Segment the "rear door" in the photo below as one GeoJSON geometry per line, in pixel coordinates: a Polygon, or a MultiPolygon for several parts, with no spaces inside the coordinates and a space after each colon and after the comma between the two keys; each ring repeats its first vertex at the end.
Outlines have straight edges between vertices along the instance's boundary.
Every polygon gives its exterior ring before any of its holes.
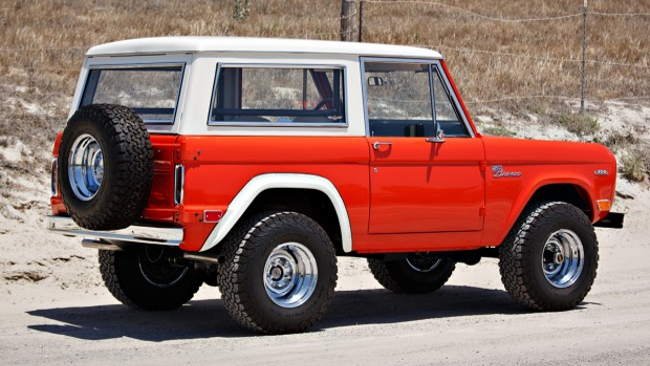
{"type": "Polygon", "coordinates": [[[472,136],[471,131],[460,117],[457,107],[449,92],[450,88],[438,64],[426,62],[365,59],[364,64],[364,81],[368,140],[371,150],[370,174],[371,198],[369,233],[373,234],[475,231],[483,229],[484,179],[481,163],[485,160],[482,142],[472,136]]]}

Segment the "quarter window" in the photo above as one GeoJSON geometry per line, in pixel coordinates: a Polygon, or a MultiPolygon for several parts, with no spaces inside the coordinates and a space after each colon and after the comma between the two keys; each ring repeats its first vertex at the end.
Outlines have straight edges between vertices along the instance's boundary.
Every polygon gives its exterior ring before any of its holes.
{"type": "Polygon", "coordinates": [[[246,123],[291,124],[309,123],[324,124],[345,124],[345,114],[343,69],[317,68],[282,68],[260,67],[219,67],[215,88],[210,119],[211,123],[246,123]]]}
{"type": "Polygon", "coordinates": [[[81,106],[100,103],[117,104],[131,108],[147,123],[160,123],[169,124],[173,123],[178,97],[180,90],[183,66],[150,67],[115,68],[94,69],[90,70],[82,98],[81,106]]]}
{"type": "Polygon", "coordinates": [[[454,137],[470,136],[460,118],[458,112],[452,100],[449,92],[442,80],[437,68],[433,67],[432,77],[435,100],[435,109],[436,121],[446,136],[454,137]]]}

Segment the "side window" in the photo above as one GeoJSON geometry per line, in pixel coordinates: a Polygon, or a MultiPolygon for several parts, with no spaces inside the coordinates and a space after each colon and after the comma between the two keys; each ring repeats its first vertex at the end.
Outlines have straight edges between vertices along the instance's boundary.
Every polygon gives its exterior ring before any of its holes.
{"type": "Polygon", "coordinates": [[[463,137],[470,136],[464,124],[461,120],[453,102],[452,101],[448,89],[443,83],[440,74],[436,67],[433,67],[432,77],[435,100],[435,110],[436,120],[446,136],[453,137],[463,137]]]}
{"type": "Polygon", "coordinates": [[[414,63],[367,62],[364,64],[365,70],[365,83],[367,102],[367,110],[371,136],[387,136],[412,137],[433,136],[434,132],[432,100],[429,75],[430,69],[428,64],[414,63]]]}
{"type": "Polygon", "coordinates": [[[169,124],[173,123],[182,77],[183,65],[177,66],[150,66],[145,67],[92,69],[89,73],[82,97],[81,106],[97,103],[120,104],[131,108],[147,123],[169,124]]]}
{"type": "Polygon", "coordinates": [[[210,118],[210,123],[249,123],[288,124],[296,123],[345,124],[345,110],[343,76],[343,68],[284,68],[262,67],[232,67],[224,66],[219,68],[214,93],[210,118]]]}

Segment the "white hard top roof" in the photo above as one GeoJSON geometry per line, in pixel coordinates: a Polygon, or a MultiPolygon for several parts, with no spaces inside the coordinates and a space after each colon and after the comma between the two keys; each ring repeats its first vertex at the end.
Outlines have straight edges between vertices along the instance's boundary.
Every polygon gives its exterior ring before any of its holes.
{"type": "Polygon", "coordinates": [[[183,53],[217,52],[270,53],[332,54],[337,54],[367,56],[436,59],[442,58],[439,53],[428,49],[404,46],[364,43],[293,39],[265,38],[219,37],[158,37],[127,40],[108,43],[93,47],[85,54],[89,57],[102,56],[183,53]]]}

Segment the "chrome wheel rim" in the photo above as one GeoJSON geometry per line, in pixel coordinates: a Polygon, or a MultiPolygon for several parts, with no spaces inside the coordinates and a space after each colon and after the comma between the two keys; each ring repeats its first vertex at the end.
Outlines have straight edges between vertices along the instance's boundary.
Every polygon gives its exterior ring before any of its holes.
{"type": "Polygon", "coordinates": [[[72,145],[68,162],[68,175],[71,187],[73,192],[77,198],[83,201],[89,201],[96,195],[100,188],[104,177],[104,165],[103,152],[101,146],[95,138],[88,134],[82,134],[76,139],[72,145]]]}
{"type": "Polygon", "coordinates": [[[567,288],[574,284],[579,278],[582,272],[584,265],[584,251],[582,242],[577,234],[570,230],[562,229],[551,234],[544,245],[541,262],[542,267],[546,280],[553,286],[560,289],[567,288]]]}
{"type": "Polygon", "coordinates": [[[264,267],[263,280],[265,290],[270,299],[277,305],[283,308],[295,308],[305,303],[313,294],[315,290],[318,278],[318,274],[317,263],[313,254],[307,247],[299,243],[293,242],[287,242],[279,245],[273,249],[267,259],[264,267]]]}
{"type": "Polygon", "coordinates": [[[442,260],[441,258],[430,253],[413,253],[408,256],[406,260],[407,264],[414,270],[418,272],[424,272],[422,273],[430,272],[434,270],[441,264],[442,260]]]}
{"type": "Polygon", "coordinates": [[[189,267],[174,266],[170,263],[168,255],[165,255],[165,248],[161,246],[146,246],[138,253],[138,264],[140,272],[145,280],[150,284],[158,288],[166,288],[172,286],[180,281],[188,271],[189,267]]]}

